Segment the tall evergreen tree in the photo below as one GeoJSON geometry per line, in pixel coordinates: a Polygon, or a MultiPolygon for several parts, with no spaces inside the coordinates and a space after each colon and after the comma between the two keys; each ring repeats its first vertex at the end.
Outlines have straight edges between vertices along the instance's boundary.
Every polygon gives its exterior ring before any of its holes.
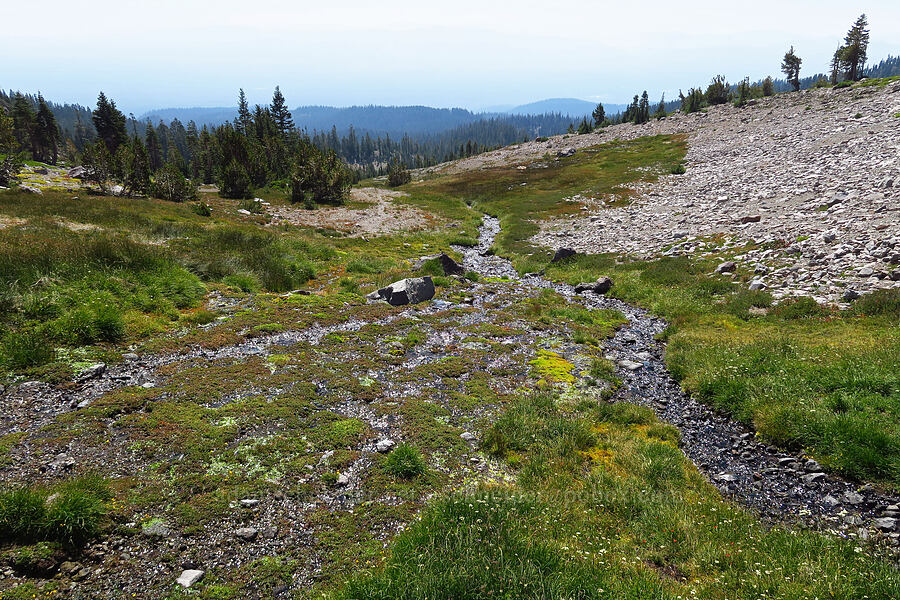
{"type": "Polygon", "coordinates": [[[14,131],[14,135],[18,143],[18,150],[30,152],[34,158],[38,154],[37,147],[37,140],[35,134],[35,116],[30,103],[23,95],[17,93],[13,102],[12,115],[14,131]]]}
{"type": "Polygon", "coordinates": [[[97,107],[92,113],[92,118],[97,134],[104,142],[110,152],[114,154],[119,147],[128,140],[125,115],[117,109],[114,101],[108,100],[102,90],[98,96],[97,107]]]}
{"type": "Polygon", "coordinates": [[[239,92],[238,115],[235,121],[235,128],[239,133],[248,134],[252,125],[252,116],[249,109],[244,90],[240,87],[239,92]]]}
{"type": "Polygon", "coordinates": [[[594,121],[595,126],[600,128],[606,119],[605,110],[602,103],[598,103],[592,113],[592,117],[594,121]]]}
{"type": "Polygon", "coordinates": [[[52,164],[56,164],[58,158],[59,148],[61,141],[61,137],[58,125],[52,112],[40,92],[38,98],[39,106],[35,122],[35,130],[36,144],[38,151],[38,160],[52,164]]]}
{"type": "Polygon", "coordinates": [[[848,32],[845,38],[845,44],[841,50],[841,60],[844,67],[846,78],[851,81],[858,81],[863,74],[867,57],[867,51],[869,40],[869,34],[867,18],[863,13],[856,21],[848,32]]]}
{"type": "Polygon", "coordinates": [[[799,91],[800,87],[799,75],[802,62],[801,58],[795,54],[793,46],[791,46],[789,50],[784,56],[781,68],[782,71],[785,75],[788,82],[792,85],[795,92],[799,91]]]}
{"type": "Polygon", "coordinates": [[[278,128],[279,132],[283,135],[293,129],[294,125],[293,119],[279,86],[276,86],[273,97],[272,103],[270,109],[271,114],[278,128]]]}
{"type": "Polygon", "coordinates": [[[148,155],[149,166],[151,173],[155,172],[163,166],[163,158],[161,145],[155,129],[149,119],[146,125],[146,132],[145,136],[148,155]]]}

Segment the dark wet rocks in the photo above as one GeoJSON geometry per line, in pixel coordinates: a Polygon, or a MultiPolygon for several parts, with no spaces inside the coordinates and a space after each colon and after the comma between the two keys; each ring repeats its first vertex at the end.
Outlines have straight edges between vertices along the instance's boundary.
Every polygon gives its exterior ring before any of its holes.
{"type": "Polygon", "coordinates": [[[398,281],[367,295],[368,300],[384,300],[393,306],[401,306],[409,304],[415,304],[432,299],[435,294],[435,286],[430,276],[418,278],[409,278],[398,281]]]}
{"type": "Polygon", "coordinates": [[[583,282],[576,285],[574,289],[576,293],[592,292],[596,294],[605,294],[612,288],[613,282],[609,277],[602,277],[593,282],[583,282]]]}

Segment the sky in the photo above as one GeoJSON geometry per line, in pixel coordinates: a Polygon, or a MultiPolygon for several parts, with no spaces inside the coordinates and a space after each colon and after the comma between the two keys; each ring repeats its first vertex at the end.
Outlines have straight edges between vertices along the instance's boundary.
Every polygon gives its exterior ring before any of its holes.
{"type": "Polygon", "coordinates": [[[516,105],[546,98],[569,97],[620,104],[646,88],[654,100],[663,92],[673,99],[680,89],[703,85],[719,72],[732,81],[778,76],[781,58],[791,44],[803,61],[801,76],[826,71],[833,52],[854,20],[864,11],[870,19],[870,60],[900,54],[900,1],[756,0],[752,2],[576,0],[496,2],[489,0],[456,0],[438,3],[421,0],[283,1],[95,0],[73,5],[70,0],[42,0],[39,13],[28,2],[3,2],[0,42],[0,89],[42,92],[48,100],[94,105],[100,89],[117,102],[120,109],[137,114],[158,107],[235,106],[238,88],[244,88],[250,103],[268,103],[277,84],[291,107],[303,105],[411,104],[477,109],[498,105],[516,105]]]}

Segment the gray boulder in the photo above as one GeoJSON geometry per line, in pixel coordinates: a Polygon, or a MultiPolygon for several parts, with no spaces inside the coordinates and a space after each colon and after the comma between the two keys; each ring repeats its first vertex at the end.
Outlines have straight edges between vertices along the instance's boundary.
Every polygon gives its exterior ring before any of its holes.
{"type": "Polygon", "coordinates": [[[83,166],[76,166],[68,171],[65,175],[71,178],[79,178],[83,176],[85,170],[83,166]]]}
{"type": "Polygon", "coordinates": [[[560,261],[571,257],[577,255],[577,253],[574,249],[568,248],[563,247],[556,250],[551,262],[555,263],[560,261]]]}
{"type": "Polygon", "coordinates": [[[730,273],[734,272],[736,268],[736,264],[732,261],[722,262],[716,269],[715,272],[720,274],[725,273],[730,273]]]}
{"type": "Polygon", "coordinates": [[[594,282],[583,282],[575,286],[575,292],[577,293],[592,292],[598,294],[606,294],[611,288],[613,284],[612,280],[608,277],[602,277],[594,282]]]}
{"type": "Polygon", "coordinates": [[[571,156],[575,154],[576,152],[575,148],[571,147],[567,147],[557,152],[557,157],[561,158],[571,156]]]}
{"type": "Polygon", "coordinates": [[[383,299],[393,306],[399,306],[418,303],[432,299],[435,294],[435,287],[431,277],[428,276],[420,278],[408,278],[395,282],[368,295],[367,298],[374,300],[383,299]]]}

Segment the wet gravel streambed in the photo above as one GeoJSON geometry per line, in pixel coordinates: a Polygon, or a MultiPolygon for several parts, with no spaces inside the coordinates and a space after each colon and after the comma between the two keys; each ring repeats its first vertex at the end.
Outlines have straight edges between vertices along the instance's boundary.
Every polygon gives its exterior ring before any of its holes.
{"type": "Polygon", "coordinates": [[[510,284],[551,288],[594,309],[617,309],[627,317],[628,323],[604,344],[606,357],[615,363],[617,374],[623,383],[614,399],[650,407],[661,418],[681,429],[681,449],[724,495],[754,510],[766,519],[800,524],[850,536],[882,535],[897,543],[900,512],[900,498],[885,494],[870,485],[860,486],[824,471],[815,461],[803,456],[787,453],[759,441],[751,428],[693,399],[682,391],[664,365],[664,345],[655,338],[667,327],[664,321],[619,300],[591,293],[576,294],[573,286],[552,283],[534,274],[519,278],[509,261],[492,255],[489,250],[500,230],[499,219],[486,216],[480,231],[479,244],[473,248],[456,248],[464,254],[464,267],[485,276],[510,278],[510,284]]]}

